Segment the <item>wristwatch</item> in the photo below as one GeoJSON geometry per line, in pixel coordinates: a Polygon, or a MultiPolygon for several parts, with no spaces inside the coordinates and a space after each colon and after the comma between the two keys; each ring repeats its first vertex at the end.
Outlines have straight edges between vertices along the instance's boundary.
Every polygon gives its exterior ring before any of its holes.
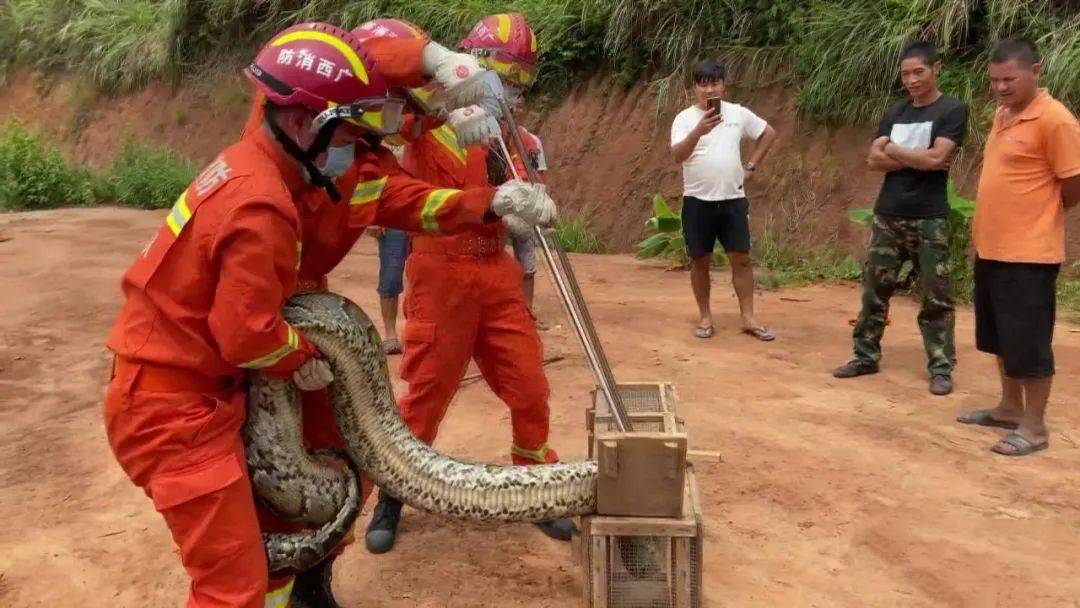
{"type": "Polygon", "coordinates": [[[754,172],[756,168],[756,164],[752,162],[748,162],[744,167],[746,171],[750,172],[754,172]]]}

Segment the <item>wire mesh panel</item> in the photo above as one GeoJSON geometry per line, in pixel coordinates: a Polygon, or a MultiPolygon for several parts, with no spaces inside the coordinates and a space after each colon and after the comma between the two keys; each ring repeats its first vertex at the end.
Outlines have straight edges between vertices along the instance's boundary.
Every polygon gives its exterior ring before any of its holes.
{"type": "Polygon", "coordinates": [[[599,516],[587,518],[585,546],[586,604],[589,608],[700,608],[703,604],[701,581],[703,531],[692,473],[687,474],[687,486],[690,499],[686,501],[687,510],[682,519],[670,520],[663,518],[620,518],[616,521],[599,516]],[[605,530],[619,530],[619,533],[605,533],[605,530]]]}
{"type": "MultiPolygon", "coordinates": [[[[682,420],[677,420],[677,426],[665,427],[662,414],[674,411],[675,395],[672,385],[664,383],[629,383],[618,385],[617,389],[629,416],[635,432],[683,431],[682,420]]],[[[606,399],[602,391],[594,390],[592,411],[595,418],[594,428],[590,427],[589,431],[608,432],[619,431],[618,426],[613,417],[606,399]]]]}
{"type": "MultiPolygon", "coordinates": [[[[660,432],[665,430],[663,420],[651,421],[633,420],[633,427],[635,432],[660,432]]],[[[610,419],[599,421],[596,431],[600,432],[607,431],[612,432],[618,430],[616,423],[610,419]]]]}
{"type": "MultiPolygon", "coordinates": [[[[649,383],[645,384],[620,384],[617,388],[627,413],[638,413],[661,412],[665,411],[665,400],[666,394],[665,389],[668,385],[656,383],[649,383]]],[[[602,391],[596,390],[594,394],[594,403],[597,415],[603,417],[611,416],[610,408],[602,391]]]]}
{"type": "Polygon", "coordinates": [[[643,536],[613,536],[606,539],[609,543],[609,565],[607,581],[608,591],[608,606],[625,608],[674,608],[672,541],[671,537],[643,536]]]}

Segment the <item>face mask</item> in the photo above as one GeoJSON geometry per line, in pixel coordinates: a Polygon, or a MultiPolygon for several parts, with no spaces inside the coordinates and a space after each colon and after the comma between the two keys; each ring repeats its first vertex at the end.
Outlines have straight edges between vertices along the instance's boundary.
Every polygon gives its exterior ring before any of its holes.
{"type": "Polygon", "coordinates": [[[319,169],[322,174],[330,178],[337,178],[344,174],[352,164],[354,160],[355,150],[354,143],[349,145],[336,147],[328,147],[326,154],[326,161],[319,169]]]}

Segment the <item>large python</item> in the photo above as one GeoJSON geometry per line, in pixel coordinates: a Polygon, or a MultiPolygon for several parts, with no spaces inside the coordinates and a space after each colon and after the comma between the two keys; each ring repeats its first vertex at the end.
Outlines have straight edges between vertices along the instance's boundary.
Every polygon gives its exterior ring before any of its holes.
{"type": "MultiPolygon", "coordinates": [[[[336,380],[329,386],[336,427],[344,440],[348,465],[367,472],[381,488],[416,508],[433,513],[480,521],[530,522],[595,513],[597,468],[595,460],[531,466],[506,466],[471,463],[439,453],[415,438],[399,416],[379,335],[369,318],[354,302],[332,293],[305,293],[294,296],[284,306],[284,318],[313,342],[332,367],[336,380]]],[[[253,373],[251,379],[245,438],[250,475],[258,497],[286,518],[321,528],[306,535],[264,535],[271,572],[280,573],[302,571],[323,557],[349,532],[358,512],[355,471],[329,464],[306,452],[301,438],[296,390],[293,384],[253,373]]]]}

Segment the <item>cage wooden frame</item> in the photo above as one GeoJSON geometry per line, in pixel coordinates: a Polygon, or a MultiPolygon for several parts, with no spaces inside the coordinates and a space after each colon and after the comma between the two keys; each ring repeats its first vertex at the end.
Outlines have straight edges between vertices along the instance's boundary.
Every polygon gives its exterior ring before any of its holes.
{"type": "MultiPolygon", "coordinates": [[[[681,491],[679,516],[626,516],[598,514],[583,517],[577,553],[586,582],[584,604],[588,608],[700,608],[703,604],[702,569],[704,532],[699,493],[692,464],[686,461],[680,470],[681,491]],[[647,573],[634,573],[635,568],[625,562],[634,560],[644,546],[651,557],[647,573]]],[[[686,428],[677,411],[677,394],[670,383],[635,382],[618,385],[635,431],[625,435],[656,436],[681,439],[685,455],[686,428]]],[[[593,406],[586,414],[590,458],[598,458],[603,438],[623,435],[613,429],[613,420],[601,391],[593,391],[593,406]]]]}

